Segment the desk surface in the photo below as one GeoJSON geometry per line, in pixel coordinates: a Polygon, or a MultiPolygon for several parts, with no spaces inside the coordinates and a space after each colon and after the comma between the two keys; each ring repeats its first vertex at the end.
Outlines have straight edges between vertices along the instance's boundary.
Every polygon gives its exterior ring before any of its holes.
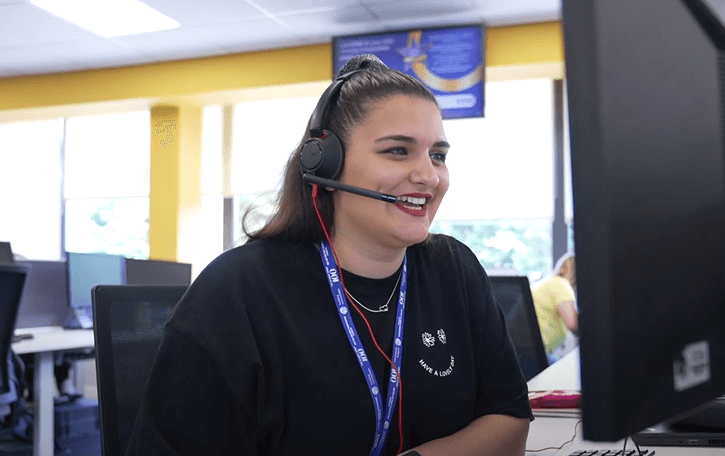
{"type": "Polygon", "coordinates": [[[92,329],[65,329],[59,326],[52,326],[48,327],[26,328],[17,328],[15,334],[32,334],[33,338],[29,339],[25,339],[12,344],[13,350],[19,354],[38,353],[59,351],[76,349],[81,348],[90,348],[94,346],[94,338],[92,329]]]}
{"type": "MultiPolygon", "coordinates": [[[[554,417],[544,417],[538,416],[531,424],[526,447],[526,456],[568,456],[578,450],[622,449],[624,441],[612,442],[596,442],[586,441],[581,438],[581,427],[580,418],[554,417]],[[561,449],[556,449],[573,438],[573,441],[564,445],[561,449]],[[544,451],[533,452],[541,449],[547,449],[544,451]]],[[[655,456],[724,456],[725,448],[681,447],[658,447],[648,446],[641,449],[655,450],[655,456]]],[[[634,445],[630,439],[627,444],[627,449],[636,449],[634,445]]]]}
{"type": "Polygon", "coordinates": [[[580,370],[580,362],[579,347],[576,347],[566,355],[533,378],[528,383],[529,391],[556,390],[560,390],[581,391],[580,370]]]}
{"type": "MultiPolygon", "coordinates": [[[[540,411],[536,410],[535,419],[531,424],[527,445],[527,451],[526,456],[569,456],[573,452],[579,450],[622,449],[624,440],[609,443],[586,441],[582,439],[581,418],[576,410],[540,411]],[[565,444],[562,449],[556,449],[572,438],[573,442],[565,444]],[[548,450],[537,452],[532,451],[546,448],[548,450]]],[[[581,391],[579,349],[577,347],[560,360],[550,366],[528,382],[529,391],[554,390],[564,390],[581,391]]],[[[724,456],[725,448],[681,447],[655,447],[649,446],[645,448],[655,451],[655,456],[724,456]]],[[[634,449],[634,445],[630,439],[627,444],[627,448],[634,449]]]]}

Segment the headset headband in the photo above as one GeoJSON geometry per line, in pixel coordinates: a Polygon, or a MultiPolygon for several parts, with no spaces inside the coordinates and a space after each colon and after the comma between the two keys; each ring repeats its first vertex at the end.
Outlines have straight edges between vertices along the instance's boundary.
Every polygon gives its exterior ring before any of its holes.
{"type": "Polygon", "coordinates": [[[337,77],[333,83],[327,88],[320,98],[311,118],[310,123],[310,132],[311,138],[319,138],[323,136],[324,130],[323,122],[331,101],[340,89],[343,83],[352,76],[362,70],[358,69],[343,74],[337,77]]]}

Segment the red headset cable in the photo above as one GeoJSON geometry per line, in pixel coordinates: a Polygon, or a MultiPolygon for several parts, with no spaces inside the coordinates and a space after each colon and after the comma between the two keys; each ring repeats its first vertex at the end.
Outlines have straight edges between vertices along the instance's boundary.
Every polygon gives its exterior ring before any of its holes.
{"type": "Polygon", "coordinates": [[[317,216],[326,238],[331,247],[333,255],[338,266],[340,280],[349,303],[357,312],[362,318],[367,327],[368,331],[377,350],[382,355],[395,371],[399,382],[399,386],[400,390],[398,398],[398,418],[399,438],[400,442],[397,454],[402,453],[403,445],[402,407],[403,401],[403,385],[402,378],[398,369],[389,357],[379,345],[374,334],[370,324],[364,314],[352,300],[350,295],[345,286],[342,269],[331,239],[322,218],[317,205],[318,184],[312,184],[312,193],[313,205],[317,216]]]}

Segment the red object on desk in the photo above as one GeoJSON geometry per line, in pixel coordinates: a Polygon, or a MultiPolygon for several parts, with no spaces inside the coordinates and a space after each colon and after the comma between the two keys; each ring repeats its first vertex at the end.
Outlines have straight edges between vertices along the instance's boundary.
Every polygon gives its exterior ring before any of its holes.
{"type": "Polygon", "coordinates": [[[549,390],[547,391],[537,391],[529,392],[529,398],[532,409],[551,408],[580,408],[581,393],[577,391],[553,390],[549,390]]]}

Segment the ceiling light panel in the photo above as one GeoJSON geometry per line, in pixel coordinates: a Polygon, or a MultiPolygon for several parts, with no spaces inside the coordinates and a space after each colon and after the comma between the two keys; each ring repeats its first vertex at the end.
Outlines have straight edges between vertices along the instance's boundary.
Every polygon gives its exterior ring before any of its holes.
{"type": "Polygon", "coordinates": [[[136,34],[175,28],[180,26],[178,22],[142,3],[136,0],[107,0],[103,1],[93,0],[31,0],[32,4],[51,13],[103,37],[110,37],[136,34]]]}

